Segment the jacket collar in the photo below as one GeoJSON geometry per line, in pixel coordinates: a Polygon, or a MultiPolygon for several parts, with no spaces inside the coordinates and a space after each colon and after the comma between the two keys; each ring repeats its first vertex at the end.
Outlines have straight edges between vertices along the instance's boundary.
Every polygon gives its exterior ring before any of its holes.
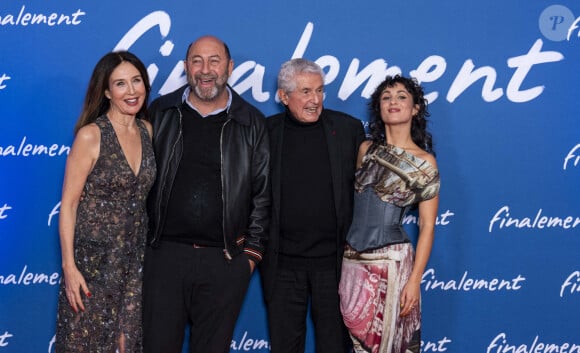
{"type": "MultiPolygon", "coordinates": [[[[228,93],[228,99],[225,107],[217,109],[210,113],[206,115],[202,115],[202,117],[219,114],[220,113],[224,111],[228,111],[230,109],[232,101],[232,90],[229,86],[225,86],[228,93]]],[[[191,88],[187,85],[186,85],[182,95],[182,97],[181,101],[196,111],[201,114],[195,106],[191,104],[192,103],[188,101],[188,97],[191,91],[191,88]]]]}
{"type": "MultiPolygon", "coordinates": [[[[228,118],[229,118],[245,125],[250,125],[250,118],[245,102],[241,96],[228,84],[227,86],[231,94],[231,103],[228,112],[228,118]]],[[[171,108],[179,109],[182,103],[183,95],[189,84],[186,84],[176,90],[166,95],[159,98],[159,110],[165,110],[171,108]]]]}

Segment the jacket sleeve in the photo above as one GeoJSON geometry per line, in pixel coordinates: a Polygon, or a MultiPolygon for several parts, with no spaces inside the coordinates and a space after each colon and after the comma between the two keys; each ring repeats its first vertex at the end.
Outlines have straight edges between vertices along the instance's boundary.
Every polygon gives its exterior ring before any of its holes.
{"type": "Polygon", "coordinates": [[[357,119],[358,121],[356,129],[356,140],[357,156],[358,154],[358,149],[362,143],[366,138],[365,131],[363,126],[362,121],[361,121],[357,119]]]}
{"type": "Polygon", "coordinates": [[[253,153],[252,160],[252,197],[251,201],[252,205],[247,236],[245,240],[244,253],[257,264],[261,261],[264,253],[269,231],[271,206],[270,177],[270,157],[269,138],[265,122],[265,118],[261,117],[256,125],[256,142],[253,153]]]}

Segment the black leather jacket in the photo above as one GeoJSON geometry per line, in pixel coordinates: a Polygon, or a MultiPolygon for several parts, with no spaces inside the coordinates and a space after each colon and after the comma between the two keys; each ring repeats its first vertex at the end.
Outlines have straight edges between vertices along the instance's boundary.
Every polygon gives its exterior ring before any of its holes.
{"type": "MultiPolygon", "coordinates": [[[[231,87],[232,101],[228,113],[227,121],[222,129],[220,141],[222,163],[221,174],[223,206],[223,231],[226,257],[230,258],[244,251],[257,264],[262,258],[269,229],[271,199],[270,195],[269,166],[269,141],[264,115],[238,95],[231,87]]],[[[157,165],[157,179],[149,195],[148,206],[150,225],[148,244],[154,247],[158,244],[166,217],[167,204],[182,155],[183,144],[182,137],[182,114],[181,110],[182,98],[186,85],[173,92],[158,98],[150,105],[150,115],[153,126],[153,142],[157,165]]]]}

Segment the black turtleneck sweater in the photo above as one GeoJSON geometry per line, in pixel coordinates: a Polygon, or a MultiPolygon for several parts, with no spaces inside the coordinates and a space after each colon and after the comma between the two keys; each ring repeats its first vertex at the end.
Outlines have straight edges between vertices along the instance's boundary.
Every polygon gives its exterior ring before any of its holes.
{"type": "Polygon", "coordinates": [[[331,268],[335,266],[337,230],[329,156],[322,120],[312,123],[301,123],[287,113],[285,120],[282,151],[281,193],[280,246],[280,266],[287,268],[303,268],[310,269],[331,268]]]}

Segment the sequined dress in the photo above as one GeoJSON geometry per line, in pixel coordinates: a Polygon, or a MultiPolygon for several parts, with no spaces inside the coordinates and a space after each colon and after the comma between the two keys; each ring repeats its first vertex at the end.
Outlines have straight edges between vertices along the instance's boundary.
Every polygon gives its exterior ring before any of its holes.
{"type": "Polygon", "coordinates": [[[100,116],[96,122],[101,132],[100,150],[98,159],[86,182],[77,211],[74,240],[74,252],[76,264],[83,276],[91,293],[91,298],[86,298],[83,293],[84,312],[75,313],[67,301],[63,279],[60,289],[56,334],[56,353],[102,352],[115,353],[119,336],[124,333],[126,352],[141,352],[141,302],[142,270],[148,220],[146,210],[146,197],[155,179],[156,167],[152,146],[146,127],[140,119],[136,120],[141,134],[142,158],[137,175],[133,172],[125,157],[112,125],[106,116],[100,116]]]}
{"type": "Polygon", "coordinates": [[[399,317],[400,308],[399,303],[400,294],[409,277],[413,267],[414,251],[402,223],[409,206],[436,196],[439,191],[439,174],[437,169],[427,162],[395,146],[376,144],[371,145],[363,158],[361,167],[356,171],[354,210],[353,221],[346,238],[348,245],[344,252],[341,278],[339,289],[341,310],[345,324],[349,330],[356,353],[418,353],[420,349],[420,327],[421,319],[420,306],[416,307],[410,314],[404,317],[399,317]]]}

